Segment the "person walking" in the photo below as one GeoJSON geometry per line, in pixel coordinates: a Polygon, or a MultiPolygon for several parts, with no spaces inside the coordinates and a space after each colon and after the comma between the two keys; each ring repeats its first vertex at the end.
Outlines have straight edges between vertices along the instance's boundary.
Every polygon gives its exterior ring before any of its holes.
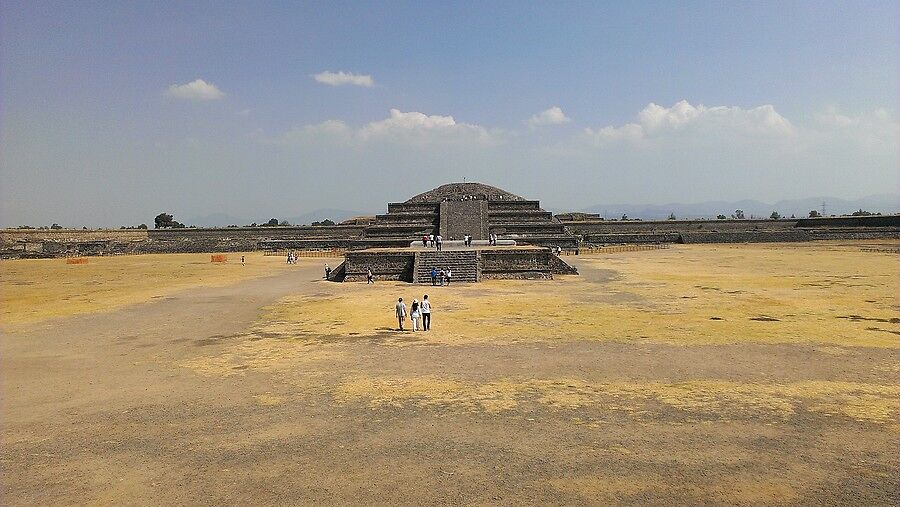
{"type": "Polygon", "coordinates": [[[451,279],[452,275],[452,272],[450,268],[448,268],[446,272],[446,278],[447,284],[449,287],[451,279]]]}
{"type": "Polygon", "coordinates": [[[413,331],[418,331],[418,324],[420,317],[420,306],[418,300],[414,299],[410,309],[410,316],[412,323],[413,331]]]}
{"type": "Polygon", "coordinates": [[[423,247],[427,248],[428,246],[428,241],[429,239],[427,235],[423,235],[422,240],[423,247]]]}
{"type": "Polygon", "coordinates": [[[423,300],[420,305],[420,310],[422,319],[423,327],[423,331],[427,331],[430,330],[431,314],[431,305],[428,298],[427,294],[423,296],[423,300]]]}
{"type": "Polygon", "coordinates": [[[398,320],[399,326],[399,331],[404,331],[404,324],[407,313],[407,308],[402,298],[398,298],[398,302],[395,306],[395,313],[398,320]]]}
{"type": "Polygon", "coordinates": [[[330,276],[331,272],[331,269],[327,263],[325,265],[325,279],[328,280],[330,276]]]}
{"type": "Polygon", "coordinates": [[[438,273],[435,267],[433,267],[430,274],[432,282],[432,286],[436,286],[438,273]]]}
{"type": "Polygon", "coordinates": [[[374,275],[371,269],[372,268],[367,268],[367,284],[374,284],[374,275]]]}
{"type": "Polygon", "coordinates": [[[241,262],[242,266],[245,265],[245,257],[243,254],[241,257],[241,262]]]}
{"type": "Polygon", "coordinates": [[[439,279],[439,284],[440,286],[444,286],[444,284],[446,276],[446,271],[442,268],[440,271],[439,275],[440,281],[439,279]]]}
{"type": "Polygon", "coordinates": [[[429,246],[433,248],[434,246],[435,248],[435,236],[432,232],[432,234],[429,234],[429,246]]]}
{"type": "Polygon", "coordinates": [[[439,233],[436,237],[437,252],[442,250],[442,245],[443,239],[441,235],[439,233]]]}

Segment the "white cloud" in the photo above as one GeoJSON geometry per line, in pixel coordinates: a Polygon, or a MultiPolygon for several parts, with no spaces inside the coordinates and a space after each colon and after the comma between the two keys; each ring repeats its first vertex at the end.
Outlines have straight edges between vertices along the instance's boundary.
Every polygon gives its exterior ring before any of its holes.
{"type": "Polygon", "coordinates": [[[183,99],[207,101],[205,100],[217,100],[222,98],[226,95],[212,83],[208,83],[202,79],[197,79],[187,84],[177,85],[173,84],[167,89],[166,94],[171,97],[183,99]]]}
{"type": "Polygon", "coordinates": [[[486,129],[478,125],[458,122],[451,116],[429,115],[419,112],[403,112],[396,109],[391,109],[389,118],[367,124],[359,130],[359,134],[362,139],[385,138],[400,141],[433,142],[468,140],[482,142],[493,142],[492,134],[486,129]]]}
{"type": "Polygon", "coordinates": [[[411,145],[448,144],[452,143],[493,144],[497,141],[498,132],[489,130],[479,125],[457,122],[452,116],[430,115],[419,112],[404,112],[392,108],[388,118],[368,123],[358,128],[353,128],[339,120],[329,120],[321,123],[294,128],[276,138],[272,142],[287,144],[298,142],[313,142],[317,140],[326,140],[333,141],[337,139],[358,144],[380,142],[411,145]]]}
{"type": "Polygon", "coordinates": [[[366,87],[370,87],[374,86],[374,81],[371,75],[356,74],[349,72],[338,71],[338,72],[325,71],[312,76],[317,82],[333,86],[352,85],[366,87]]]}
{"type": "Polygon", "coordinates": [[[532,116],[527,123],[532,128],[548,125],[555,125],[567,123],[571,121],[559,107],[553,107],[532,116]]]}
{"type": "Polygon", "coordinates": [[[663,138],[677,135],[697,138],[726,136],[732,133],[745,136],[764,137],[792,137],[796,132],[794,126],[771,105],[764,105],[748,109],[737,106],[720,106],[708,107],[701,104],[695,106],[683,100],[669,108],[651,103],[638,113],[638,122],[626,124],[620,127],[608,126],[598,129],[585,128],[583,137],[593,144],[599,145],[614,141],[639,141],[647,139],[663,138]]]}

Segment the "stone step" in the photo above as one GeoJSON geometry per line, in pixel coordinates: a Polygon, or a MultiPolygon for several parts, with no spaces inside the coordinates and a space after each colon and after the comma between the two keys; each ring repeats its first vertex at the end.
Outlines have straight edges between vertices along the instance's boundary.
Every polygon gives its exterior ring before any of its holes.
{"type": "Polygon", "coordinates": [[[435,267],[438,271],[450,269],[452,274],[451,280],[455,282],[476,282],[478,274],[477,259],[476,252],[469,250],[459,250],[455,251],[425,251],[419,252],[418,265],[414,279],[423,284],[431,284],[431,270],[435,267]]]}

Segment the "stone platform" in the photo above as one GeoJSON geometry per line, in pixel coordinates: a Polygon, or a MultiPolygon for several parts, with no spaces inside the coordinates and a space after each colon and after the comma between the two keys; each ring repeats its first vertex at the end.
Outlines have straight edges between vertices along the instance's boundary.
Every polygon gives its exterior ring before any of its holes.
{"type": "MultiPolygon", "coordinates": [[[[509,247],[518,245],[515,240],[501,240],[497,239],[496,245],[490,245],[489,240],[472,240],[472,246],[466,246],[463,240],[444,240],[442,244],[442,250],[467,250],[488,248],[492,246],[503,247],[509,247]]],[[[435,250],[435,247],[427,246],[423,246],[422,241],[410,241],[409,248],[416,251],[435,250]]]]}
{"type": "Polygon", "coordinates": [[[333,281],[366,281],[368,269],[372,270],[376,280],[390,280],[414,283],[431,283],[431,270],[451,270],[453,283],[472,283],[487,279],[552,279],[554,275],[577,274],[577,270],[552,253],[549,248],[530,246],[479,246],[465,247],[460,243],[438,251],[432,248],[423,248],[420,241],[418,248],[376,248],[364,250],[348,251],[345,255],[345,261],[335,269],[329,279],[333,281]]]}

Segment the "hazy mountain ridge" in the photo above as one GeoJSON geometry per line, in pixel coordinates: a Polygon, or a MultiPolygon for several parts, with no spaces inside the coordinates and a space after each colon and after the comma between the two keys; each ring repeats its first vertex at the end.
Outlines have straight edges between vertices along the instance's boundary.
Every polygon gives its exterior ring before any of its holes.
{"type": "Polygon", "coordinates": [[[601,204],[582,209],[586,212],[599,213],[606,218],[619,218],[624,213],[630,218],[655,219],[665,219],[673,212],[678,219],[695,218],[714,218],[720,214],[729,216],[738,209],[743,210],[745,217],[755,217],[768,218],[774,210],[784,217],[806,217],[812,209],[822,213],[822,205],[824,201],[827,215],[834,215],[848,214],[859,209],[887,214],[900,212],[900,194],[885,193],[867,196],[856,199],[842,199],[834,197],[814,197],[799,199],[783,200],[773,203],[767,203],[756,200],[722,201],[709,201],[698,203],[636,204],[601,204]]]}

